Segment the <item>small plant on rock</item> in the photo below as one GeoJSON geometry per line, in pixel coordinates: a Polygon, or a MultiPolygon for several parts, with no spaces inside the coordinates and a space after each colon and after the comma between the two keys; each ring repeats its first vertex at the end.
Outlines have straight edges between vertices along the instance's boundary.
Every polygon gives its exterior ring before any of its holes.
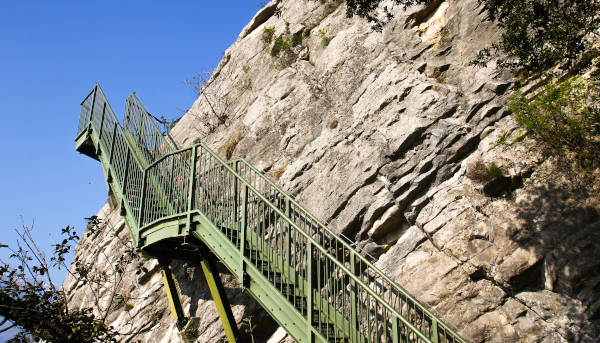
{"type": "Polygon", "coordinates": [[[318,35],[321,39],[321,45],[324,47],[328,46],[331,40],[331,39],[327,34],[325,30],[321,29],[318,31],[318,35]]]}
{"type": "Polygon", "coordinates": [[[279,35],[281,36],[276,37],[273,43],[273,45],[270,52],[271,56],[274,57],[279,56],[280,53],[289,51],[292,45],[289,39],[288,39],[283,35],[279,35]]]}
{"type": "Polygon", "coordinates": [[[230,137],[228,141],[225,144],[224,148],[223,148],[225,155],[227,159],[230,159],[238,143],[241,141],[242,137],[242,132],[238,131],[230,137]]]}
{"type": "Polygon", "coordinates": [[[480,160],[479,160],[468,166],[467,177],[474,181],[483,183],[491,181],[504,175],[500,167],[494,162],[493,162],[487,166],[480,160]]]}
{"type": "Polygon", "coordinates": [[[274,27],[270,26],[263,28],[263,30],[262,37],[263,41],[269,44],[272,42],[275,32],[275,31],[274,27]]]}
{"type": "Polygon", "coordinates": [[[283,167],[279,168],[274,171],[273,172],[273,178],[276,180],[278,180],[285,171],[286,169],[286,167],[283,167]]]}

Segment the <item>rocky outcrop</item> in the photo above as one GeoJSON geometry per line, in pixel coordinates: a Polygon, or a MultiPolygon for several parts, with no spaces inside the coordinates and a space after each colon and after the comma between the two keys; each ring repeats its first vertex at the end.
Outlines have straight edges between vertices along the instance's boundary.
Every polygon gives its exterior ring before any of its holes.
{"type": "MultiPolygon", "coordinates": [[[[497,28],[484,20],[485,14],[476,0],[436,1],[428,6],[394,9],[395,18],[378,34],[362,19],[345,17],[345,5],[336,1],[282,1],[279,16],[270,3],[257,14],[229,49],[196,102],[171,133],[180,145],[189,145],[198,137],[223,155],[243,156],[278,181],[306,207],[379,261],[378,266],[475,342],[590,342],[600,335],[600,239],[600,207],[597,196],[587,194],[574,181],[564,176],[555,160],[547,160],[515,124],[505,107],[513,80],[493,67],[477,68],[468,64],[478,50],[497,39],[497,28]],[[289,43],[277,52],[273,48],[277,37],[289,43]]],[[[132,338],[155,342],[177,341],[177,334],[162,292],[160,278],[155,262],[147,261],[147,272],[137,277],[133,266],[126,271],[127,285],[122,287],[136,299],[130,311],[112,311],[115,327],[124,328],[129,324],[146,330],[132,338]]],[[[192,265],[177,266],[187,311],[196,316],[197,342],[215,342],[224,337],[206,287],[192,265]]],[[[257,304],[242,293],[234,278],[222,273],[238,321],[266,317],[257,304]]],[[[120,252],[109,234],[82,239],[76,254],[89,257],[97,248],[117,257],[120,252]]],[[[99,215],[111,224],[117,235],[126,240],[127,233],[117,214],[106,206],[99,215]]],[[[265,340],[277,327],[262,318],[259,333],[265,340]]],[[[90,301],[84,286],[79,288],[72,302],[83,304],[90,301]]],[[[279,329],[269,342],[290,341],[279,329]]]]}

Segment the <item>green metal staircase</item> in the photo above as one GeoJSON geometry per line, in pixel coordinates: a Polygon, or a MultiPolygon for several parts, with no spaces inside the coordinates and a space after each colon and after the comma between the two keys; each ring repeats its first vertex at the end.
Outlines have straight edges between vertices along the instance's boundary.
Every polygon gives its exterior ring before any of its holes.
{"type": "Polygon", "coordinates": [[[134,94],[127,98],[124,125],[120,124],[100,88],[97,84],[81,104],[81,112],[76,141],[76,150],[101,162],[108,187],[117,200],[134,243],[143,253],[159,259],[172,312],[181,330],[185,325],[186,319],[169,263],[173,258],[200,262],[230,342],[239,342],[239,335],[214,265],[216,258],[239,280],[246,292],[259,302],[284,329],[298,342],[466,342],[462,337],[377,268],[373,264],[306,210],[290,196],[245,160],[224,161],[202,143],[180,149],[163,135],[134,94]]]}

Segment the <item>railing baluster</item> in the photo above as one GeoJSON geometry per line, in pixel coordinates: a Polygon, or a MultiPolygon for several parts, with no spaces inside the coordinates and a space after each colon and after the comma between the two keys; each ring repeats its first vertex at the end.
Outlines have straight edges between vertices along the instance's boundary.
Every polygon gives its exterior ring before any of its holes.
{"type": "Polygon", "coordinates": [[[189,191],[187,201],[187,213],[185,233],[186,238],[190,234],[191,228],[191,213],[193,209],[194,190],[195,186],[196,162],[196,151],[197,149],[195,145],[191,150],[192,156],[190,170],[189,181],[189,191]]]}
{"type": "Polygon", "coordinates": [[[312,343],[315,341],[315,337],[313,331],[312,323],[314,322],[313,303],[313,293],[316,288],[316,279],[315,275],[316,267],[316,262],[313,255],[314,251],[313,243],[310,241],[307,242],[306,265],[306,277],[307,283],[306,298],[307,298],[306,302],[307,322],[309,323],[308,328],[308,332],[309,342],[312,343]]]}
{"type": "Polygon", "coordinates": [[[92,104],[90,108],[89,121],[88,127],[92,127],[93,114],[96,98],[98,85],[94,88],[94,92],[92,100],[92,104]]]}
{"type": "Polygon", "coordinates": [[[147,173],[148,169],[143,169],[142,185],[140,199],[140,205],[138,217],[138,225],[137,238],[136,242],[138,243],[138,249],[140,246],[140,234],[139,229],[143,226],[144,222],[145,204],[147,184],[147,173]]]}

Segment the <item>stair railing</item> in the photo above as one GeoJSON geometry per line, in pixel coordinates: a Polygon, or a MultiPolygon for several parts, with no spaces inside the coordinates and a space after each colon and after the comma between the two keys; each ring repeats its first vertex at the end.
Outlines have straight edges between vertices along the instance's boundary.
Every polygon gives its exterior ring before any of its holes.
{"type": "MultiPolygon", "coordinates": [[[[309,322],[319,325],[333,322],[354,342],[372,341],[415,342],[465,342],[460,336],[442,322],[426,308],[301,206],[295,200],[243,159],[233,163],[223,160],[202,143],[175,152],[164,138],[135,96],[128,98],[127,131],[120,126],[99,85],[82,101],[82,110],[78,127],[78,137],[89,128],[97,133],[108,165],[107,179],[116,178],[117,191],[122,194],[122,211],[131,213],[135,220],[127,225],[134,240],[139,241],[140,228],[167,216],[187,213],[189,231],[191,212],[201,212],[226,233],[234,245],[260,269],[262,260],[266,258],[280,267],[279,278],[275,285],[281,292],[290,295],[289,300],[301,313],[305,313],[309,322]],[[127,141],[128,137],[133,137],[146,161],[141,160],[140,151],[135,151],[127,141]],[[247,248],[255,248],[256,256],[248,255],[247,248]],[[297,294],[304,296],[303,302],[295,303],[297,294]],[[289,294],[289,286],[293,285],[295,294],[289,294]],[[233,235],[233,228],[240,232],[233,235]]],[[[322,335],[329,337],[331,331],[325,330],[322,335]]]]}

